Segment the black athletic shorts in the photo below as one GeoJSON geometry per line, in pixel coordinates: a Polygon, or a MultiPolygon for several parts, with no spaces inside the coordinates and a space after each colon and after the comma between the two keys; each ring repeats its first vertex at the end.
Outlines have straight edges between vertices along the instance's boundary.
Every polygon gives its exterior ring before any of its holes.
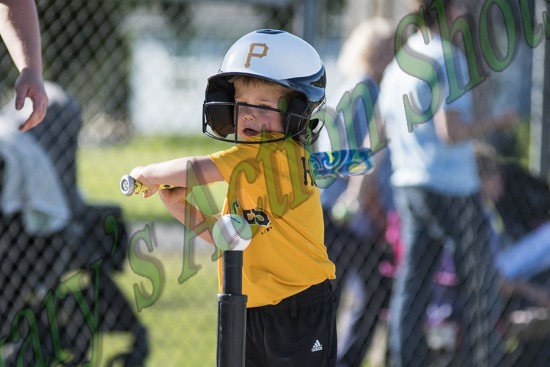
{"type": "Polygon", "coordinates": [[[246,331],[246,367],[288,367],[292,366],[307,367],[324,367],[335,366],[336,362],[337,341],[336,330],[336,297],[332,291],[330,281],[326,280],[282,301],[276,305],[251,308],[247,309],[246,331]]]}

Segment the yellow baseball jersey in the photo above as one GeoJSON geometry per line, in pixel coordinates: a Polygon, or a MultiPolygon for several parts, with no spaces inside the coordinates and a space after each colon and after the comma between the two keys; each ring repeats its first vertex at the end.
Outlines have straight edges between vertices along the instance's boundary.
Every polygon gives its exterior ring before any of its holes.
{"type": "MultiPolygon", "coordinates": [[[[215,153],[210,156],[228,184],[228,191],[222,214],[240,214],[251,226],[253,235],[250,244],[243,252],[243,294],[248,295],[248,308],[276,304],[285,299],[327,279],[335,279],[335,267],[328,257],[324,241],[324,227],[320,198],[320,194],[309,166],[308,152],[292,138],[278,142],[259,144],[238,144],[227,150],[215,153]]],[[[219,269],[219,281],[221,293],[221,259],[219,269]]]]}

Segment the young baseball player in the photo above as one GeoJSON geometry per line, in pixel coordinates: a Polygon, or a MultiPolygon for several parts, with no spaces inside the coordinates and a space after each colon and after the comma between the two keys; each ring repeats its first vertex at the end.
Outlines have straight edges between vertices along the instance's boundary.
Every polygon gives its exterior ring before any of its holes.
{"type": "MultiPolygon", "coordinates": [[[[311,117],[325,99],[325,69],[317,52],[305,41],[287,32],[275,30],[260,30],[248,34],[237,41],[226,54],[219,73],[208,79],[204,104],[203,131],[210,137],[235,143],[231,148],[207,156],[182,158],[132,169],[130,175],[150,188],[145,194],[146,198],[158,191],[159,185],[169,185],[178,187],[158,192],[164,203],[173,215],[188,227],[205,219],[199,208],[192,207],[184,198],[194,183],[205,184],[223,180],[228,183],[228,190],[222,214],[239,214],[251,225],[253,235],[250,243],[243,253],[243,293],[248,295],[246,329],[246,366],[334,366],[336,355],[335,301],[329,280],[335,278],[335,267],[328,257],[324,243],[323,222],[320,194],[309,166],[307,146],[316,139],[323,124],[311,117]]],[[[213,243],[209,230],[200,235],[213,243]]]]}

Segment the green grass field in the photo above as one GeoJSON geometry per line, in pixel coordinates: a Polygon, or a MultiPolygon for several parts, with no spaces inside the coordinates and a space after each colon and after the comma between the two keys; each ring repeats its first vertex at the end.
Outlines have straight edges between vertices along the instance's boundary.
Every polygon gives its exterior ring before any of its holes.
{"type": "MultiPolygon", "coordinates": [[[[85,146],[80,148],[77,159],[78,175],[78,184],[87,202],[112,203],[119,205],[123,208],[126,218],[131,221],[173,220],[158,198],[153,197],[144,201],[139,194],[129,198],[121,194],[119,187],[121,177],[129,172],[134,167],[191,155],[206,155],[230,147],[229,143],[217,141],[202,135],[193,135],[189,136],[170,136],[136,137],[129,142],[105,146],[85,146]]],[[[221,183],[207,186],[210,194],[223,201],[226,185],[221,183]]]]}
{"type": "MultiPolygon", "coordinates": [[[[155,250],[150,254],[162,270],[160,280],[162,291],[152,305],[137,314],[149,331],[151,352],[146,366],[214,366],[216,357],[217,293],[217,267],[209,252],[202,249],[194,260],[200,268],[196,275],[180,284],[178,278],[182,270],[183,254],[155,250]]],[[[201,136],[155,137],[137,137],[126,143],[104,146],[82,146],[79,151],[77,164],[79,185],[87,201],[91,203],[112,203],[122,206],[126,221],[144,223],[167,222],[176,223],[156,196],[145,200],[139,194],[129,198],[120,193],[119,184],[121,176],[128,173],[133,167],[190,155],[203,155],[231,147],[229,143],[220,142],[201,136]]],[[[116,275],[116,280],[132,305],[136,309],[135,287],[146,295],[152,292],[151,280],[139,275],[142,269],[131,269],[127,265],[125,271],[116,275]]],[[[109,333],[100,335],[99,366],[105,366],[108,359],[114,355],[129,350],[132,341],[127,333],[109,333]]],[[[203,194],[215,197],[221,208],[226,188],[224,183],[203,187],[203,194]]],[[[365,367],[369,366],[365,360],[365,367]]]]}
{"type": "MultiPolygon", "coordinates": [[[[160,253],[155,255],[164,272],[161,279],[162,291],[151,306],[143,309],[137,314],[149,332],[150,344],[150,352],[146,366],[214,366],[216,354],[217,300],[217,265],[206,256],[199,259],[200,269],[197,274],[182,284],[177,283],[181,268],[181,256],[160,253]]],[[[118,332],[100,334],[99,366],[105,366],[110,357],[116,354],[130,350],[132,341],[128,333],[118,332]]],[[[135,309],[134,287],[138,286],[144,294],[152,289],[151,282],[128,269],[124,272],[119,274],[115,279],[135,309]]]]}
{"type": "MultiPolygon", "coordinates": [[[[148,330],[151,343],[147,366],[215,366],[217,311],[217,266],[207,251],[199,251],[195,261],[200,268],[197,274],[181,284],[177,281],[183,265],[183,253],[169,253],[158,250],[147,256],[153,256],[162,272],[160,282],[163,290],[151,306],[143,309],[138,315],[148,330]]],[[[200,135],[196,136],[158,137],[136,137],[126,143],[104,146],[81,146],[78,155],[78,182],[86,201],[90,203],[111,203],[119,205],[123,208],[125,219],[129,222],[175,222],[156,196],[145,200],[139,194],[129,198],[120,193],[119,184],[121,176],[128,173],[133,167],[190,155],[204,155],[232,146],[200,135]]],[[[140,269],[132,269],[127,265],[124,272],[118,274],[115,279],[135,309],[135,286],[146,296],[152,292],[151,280],[139,275],[140,269]]],[[[106,333],[100,336],[99,366],[105,366],[107,360],[114,355],[131,347],[131,339],[127,333],[106,333]]],[[[215,196],[221,210],[226,187],[224,183],[205,186],[202,193],[215,196]]]]}

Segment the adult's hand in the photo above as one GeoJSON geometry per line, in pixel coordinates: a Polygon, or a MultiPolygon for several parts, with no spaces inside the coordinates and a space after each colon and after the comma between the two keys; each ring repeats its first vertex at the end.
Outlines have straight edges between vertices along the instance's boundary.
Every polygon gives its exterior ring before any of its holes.
{"type": "Polygon", "coordinates": [[[30,69],[23,69],[20,74],[15,83],[15,108],[20,111],[24,106],[26,97],[32,101],[32,112],[26,121],[23,122],[19,127],[19,131],[26,131],[38,125],[44,118],[46,114],[48,103],[48,99],[41,74],[38,73],[30,69]]]}

